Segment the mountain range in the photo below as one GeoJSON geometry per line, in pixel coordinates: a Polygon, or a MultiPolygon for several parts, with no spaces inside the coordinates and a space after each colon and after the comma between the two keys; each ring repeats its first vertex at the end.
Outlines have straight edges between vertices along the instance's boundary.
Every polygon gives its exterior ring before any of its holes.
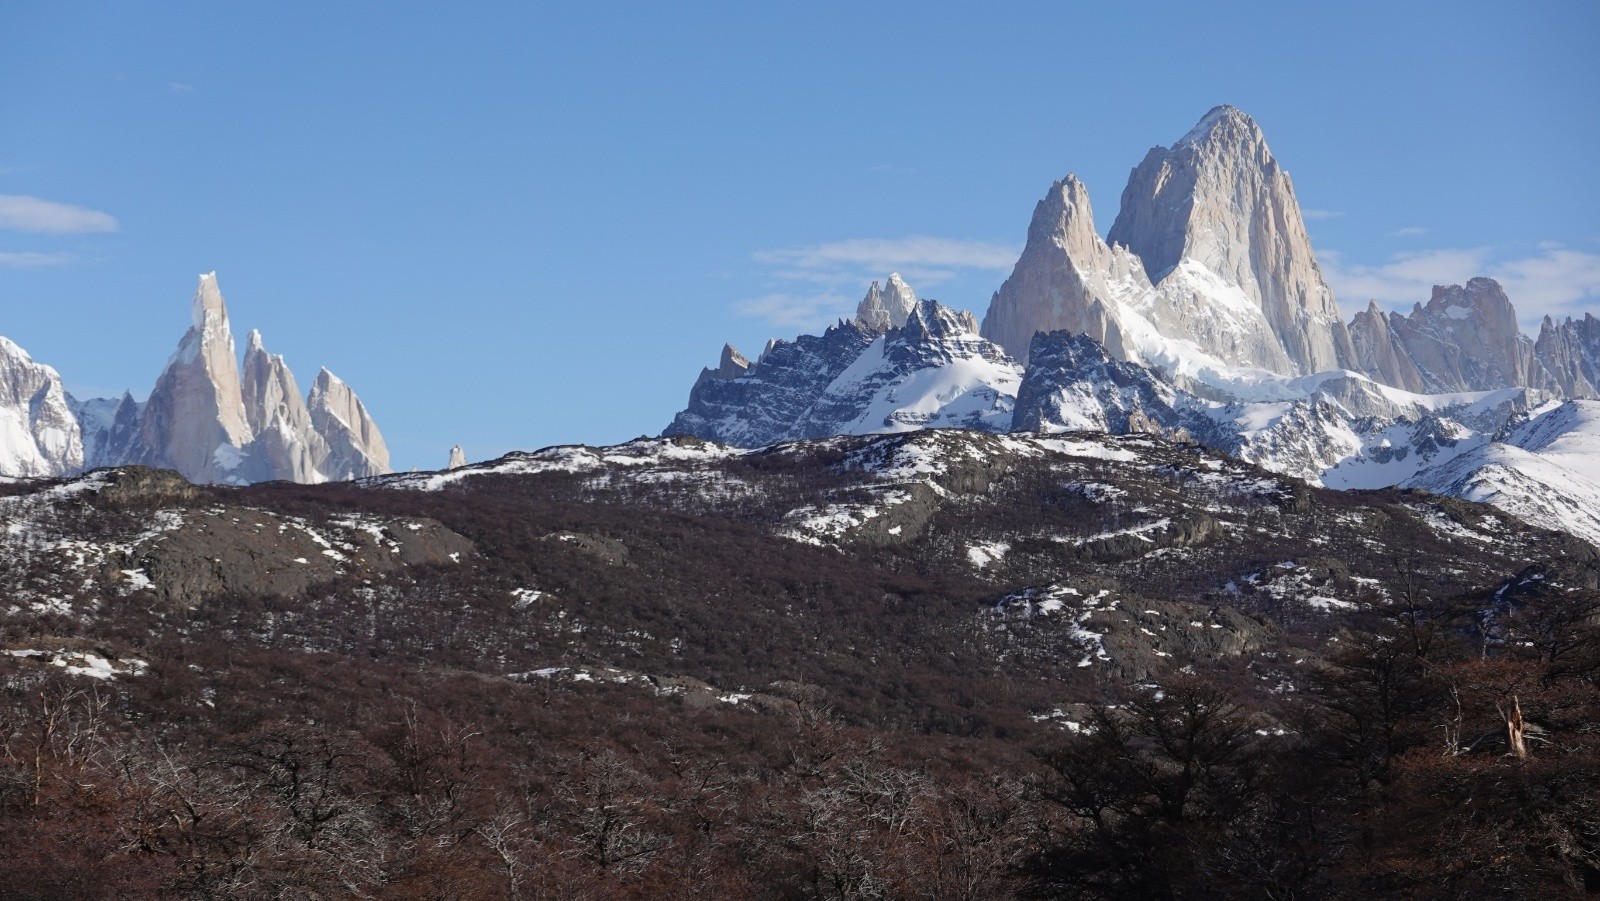
{"type": "Polygon", "coordinates": [[[304,398],[282,356],[269,354],[258,331],[250,331],[241,369],[224,299],[214,272],[201,276],[192,302],[192,323],[144,403],[127,393],[119,398],[77,399],[68,394],[54,368],[37,363],[18,345],[0,337],[0,476],[23,477],[65,476],[106,466],[140,464],[175,470],[189,480],[203,483],[238,484],[276,480],[310,483],[367,477],[389,472],[389,454],[376,423],[352,388],[323,367],[304,398]]]}
{"type": "Polygon", "coordinates": [[[1171,146],[1152,148],[1130,175],[1117,216],[1104,239],[1096,228],[1087,188],[1074,174],[1054,183],[1035,208],[1022,254],[979,324],[972,315],[920,299],[898,274],[870,287],[854,318],[817,335],[772,343],[753,363],[728,346],[718,368],[704,370],[666,432],[747,447],[794,439],[938,427],[1007,431],[1148,433],[1200,443],[1283,474],[1335,488],[1418,487],[1492,503],[1510,512],[1600,543],[1600,459],[1587,453],[1600,447],[1600,319],[1545,320],[1536,340],[1521,333],[1512,301],[1492,278],[1438,287],[1406,316],[1374,304],[1346,324],[1315,258],[1294,189],[1254,120],[1236,108],[1220,105],[1171,146]]]}

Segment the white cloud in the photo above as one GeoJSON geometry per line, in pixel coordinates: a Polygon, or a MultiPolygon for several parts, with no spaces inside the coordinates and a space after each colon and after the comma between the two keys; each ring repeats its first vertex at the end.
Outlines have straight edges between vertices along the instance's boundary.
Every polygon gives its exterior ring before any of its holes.
{"type": "Polygon", "coordinates": [[[12,252],[0,251],[0,267],[9,268],[37,268],[61,265],[71,262],[74,258],[71,254],[63,253],[46,253],[26,251],[22,252],[12,252]]]}
{"type": "Polygon", "coordinates": [[[1320,266],[1347,313],[1364,308],[1369,299],[1377,300],[1381,306],[1406,309],[1429,299],[1433,285],[1460,284],[1477,275],[1493,278],[1504,287],[1525,326],[1535,324],[1545,315],[1559,317],[1582,312],[1582,308],[1600,303],[1600,256],[1546,243],[1533,256],[1507,257],[1496,254],[1492,248],[1439,249],[1395,254],[1386,264],[1370,265],[1348,262],[1336,251],[1318,252],[1320,266]]]}
{"type": "Polygon", "coordinates": [[[1504,286],[1524,322],[1537,321],[1547,314],[1557,318],[1567,315],[1581,314],[1584,307],[1600,306],[1600,256],[1559,247],[1545,250],[1538,256],[1508,261],[1492,268],[1490,274],[1504,286]]]}
{"type": "Polygon", "coordinates": [[[1416,226],[1406,226],[1389,233],[1387,237],[1410,237],[1423,235],[1428,233],[1430,229],[1426,227],[1416,226]]]}
{"type": "Polygon", "coordinates": [[[833,269],[842,266],[858,266],[882,272],[932,266],[943,269],[983,269],[1002,270],[1011,268],[1020,252],[1018,247],[997,243],[925,236],[910,236],[896,239],[853,239],[797,248],[758,252],[753,256],[757,262],[813,270],[833,269]]]}
{"type": "Polygon", "coordinates": [[[790,327],[824,326],[839,316],[848,316],[872,279],[881,280],[892,272],[900,272],[920,294],[923,288],[947,282],[968,271],[1001,272],[1011,269],[1020,253],[1019,247],[993,242],[926,236],[909,236],[901,238],[859,238],[813,245],[756,252],[751,259],[767,268],[766,277],[774,283],[774,293],[736,303],[733,308],[742,315],[762,318],[775,325],[790,327]]]}
{"type": "Polygon", "coordinates": [[[815,333],[831,324],[847,309],[853,313],[853,302],[846,296],[834,293],[800,294],[777,292],[734,302],[733,309],[740,315],[759,319],[776,326],[793,329],[803,333],[815,333]]]}
{"type": "Polygon", "coordinates": [[[0,195],[0,229],[17,231],[59,234],[106,232],[117,231],[118,221],[109,214],[99,211],[24,195],[0,195]]]}
{"type": "Polygon", "coordinates": [[[193,94],[195,91],[194,85],[183,83],[170,82],[167,87],[171,93],[178,94],[193,94]]]}
{"type": "Polygon", "coordinates": [[[1309,220],[1319,220],[1335,218],[1343,215],[1343,211],[1335,211],[1311,208],[1303,208],[1301,212],[1304,219],[1309,220]]]}

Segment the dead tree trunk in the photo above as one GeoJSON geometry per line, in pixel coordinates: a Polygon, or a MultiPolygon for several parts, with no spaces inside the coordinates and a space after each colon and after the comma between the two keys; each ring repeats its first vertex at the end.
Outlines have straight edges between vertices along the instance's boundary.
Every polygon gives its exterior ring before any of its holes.
{"type": "Polygon", "coordinates": [[[1501,712],[1506,720],[1508,745],[1512,753],[1520,760],[1524,760],[1529,756],[1525,737],[1526,729],[1520,708],[1518,697],[1513,694],[1509,708],[1501,712]]]}

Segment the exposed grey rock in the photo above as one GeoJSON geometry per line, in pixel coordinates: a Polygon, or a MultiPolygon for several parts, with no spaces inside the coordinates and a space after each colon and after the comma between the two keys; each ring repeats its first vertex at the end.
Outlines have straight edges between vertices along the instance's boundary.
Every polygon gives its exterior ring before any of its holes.
{"type": "Polygon", "coordinates": [[[1194,439],[1197,432],[1208,437],[1215,423],[1203,413],[1196,412],[1183,394],[1149,368],[1114,359],[1104,347],[1090,337],[1065,330],[1034,335],[1029,365],[1019,388],[1013,422],[1014,431],[1044,432],[1093,431],[1114,434],[1149,433],[1180,441],[1194,439]]]}
{"type": "Polygon", "coordinates": [[[328,480],[341,481],[380,475],[390,472],[389,452],[377,425],[357,395],[341,380],[323,367],[312,387],[307,404],[312,426],[328,447],[328,456],[319,468],[328,480]]]}
{"type": "Polygon", "coordinates": [[[735,378],[745,372],[750,366],[749,361],[730,344],[725,343],[716,373],[717,378],[735,378]]]}
{"type": "Polygon", "coordinates": [[[259,332],[254,330],[249,334],[243,369],[242,390],[247,418],[254,435],[252,446],[253,465],[249,480],[281,479],[304,483],[320,482],[325,478],[321,470],[330,454],[329,446],[313,428],[309,411],[301,396],[293,375],[282,356],[267,353],[259,332]]]}
{"type": "Polygon", "coordinates": [[[877,334],[856,321],[838,323],[821,337],[803,336],[795,342],[780,342],[743,373],[729,379],[719,370],[704,370],[692,390],[688,407],[675,418],[663,435],[689,435],[738,446],[756,446],[794,439],[936,427],[961,427],[995,431],[1008,429],[1021,369],[1000,347],[978,335],[976,319],[969,313],[951,310],[931,300],[919,301],[903,325],[877,334]]]}
{"type": "Polygon", "coordinates": [[[1547,316],[1543,321],[1534,349],[1535,357],[1542,365],[1546,373],[1557,385],[1565,396],[1573,398],[1600,398],[1600,320],[1592,314],[1586,314],[1580,321],[1569,317],[1559,324],[1547,316]]]}
{"type": "Polygon", "coordinates": [[[160,539],[141,542],[111,562],[114,569],[141,570],[151,583],[148,590],[165,603],[187,608],[211,597],[295,596],[346,573],[378,574],[409,566],[449,565],[475,552],[471,542],[433,520],[418,518],[373,522],[336,533],[341,542],[336,556],[324,552],[329,549],[314,529],[329,530],[325,523],[307,527],[263,511],[224,506],[185,512],[185,527],[164,533],[160,539]]]}
{"type": "MultiPolygon", "coordinates": [[[[1444,393],[1493,390],[1515,386],[1555,391],[1560,386],[1535,356],[1533,342],[1521,333],[1513,306],[1500,285],[1491,278],[1471,278],[1466,285],[1435,286],[1427,306],[1416,304],[1410,316],[1376,313],[1386,324],[1390,342],[1415,368],[1421,389],[1405,383],[1403,371],[1388,373],[1377,359],[1359,361],[1362,368],[1387,383],[1423,393],[1444,393]]],[[[1363,331],[1374,336],[1379,327],[1363,324],[1363,331]]]]}
{"type": "Polygon", "coordinates": [[[1391,327],[1388,313],[1382,311],[1373,300],[1367,309],[1354,317],[1350,326],[1350,331],[1355,353],[1355,367],[1380,382],[1416,393],[1426,391],[1423,379],[1405,348],[1391,327]]]}
{"type": "Polygon", "coordinates": [[[865,297],[858,306],[855,320],[868,331],[879,332],[903,326],[917,305],[918,300],[910,286],[896,273],[891,273],[884,288],[880,288],[878,281],[872,282],[865,297]]]}
{"type": "Polygon", "coordinates": [[[1010,276],[992,298],[980,332],[1026,363],[1034,334],[1062,330],[1088,335],[1109,349],[1119,359],[1137,359],[1137,353],[1124,339],[1119,319],[1120,299],[1149,293],[1152,288],[1139,261],[1126,251],[1109,247],[1097,234],[1086,186],[1073,173],[1055,183],[1034,209],[1025,247],[1010,276]]]}
{"type": "Polygon", "coordinates": [[[691,390],[689,402],[662,434],[669,436],[690,435],[737,446],[751,447],[774,443],[794,437],[818,396],[872,343],[874,336],[855,322],[841,322],[818,336],[802,336],[793,341],[777,341],[744,373],[733,379],[720,377],[720,369],[703,371],[691,390]]]}
{"type": "Polygon", "coordinates": [[[143,409],[140,431],[130,462],[173,469],[191,480],[204,483],[241,482],[246,476],[247,447],[254,438],[244,408],[237,358],[225,304],[214,272],[201,276],[192,303],[192,324],[160,377],[143,409]]]}
{"type": "Polygon", "coordinates": [[[1256,364],[1285,374],[1303,374],[1349,367],[1354,356],[1347,328],[1317,264],[1289,176],[1277,165],[1255,120],[1230,105],[1215,108],[1171,148],[1154,147],[1131,173],[1119,214],[1106,238],[1111,245],[1123,245],[1140,258],[1152,282],[1161,283],[1188,259],[1243,293],[1264,317],[1289,364],[1286,369],[1266,347],[1257,350],[1256,364]]]}
{"type": "Polygon", "coordinates": [[[96,398],[80,401],[68,394],[68,401],[79,424],[84,446],[84,470],[117,465],[129,459],[138,438],[143,405],[134,400],[131,393],[126,392],[119,398],[96,398]]]}
{"type": "Polygon", "coordinates": [[[802,437],[836,434],[858,434],[921,428],[956,427],[1005,432],[1011,421],[1013,399],[1021,378],[1021,367],[994,343],[981,337],[972,314],[951,309],[931,300],[919,301],[903,326],[890,329],[870,345],[850,367],[831,382],[806,415],[802,437]]]}
{"type": "Polygon", "coordinates": [[[70,405],[59,376],[53,368],[35,362],[19,345],[0,337],[0,476],[46,476],[76,473],[84,467],[85,454],[80,427],[70,405]]]}

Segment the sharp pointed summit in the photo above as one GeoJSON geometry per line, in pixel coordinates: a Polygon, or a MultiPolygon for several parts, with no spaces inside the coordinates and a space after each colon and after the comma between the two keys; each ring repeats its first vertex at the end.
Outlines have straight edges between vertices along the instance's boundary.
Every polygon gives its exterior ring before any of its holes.
{"type": "Polygon", "coordinates": [[[389,452],[377,425],[362,402],[350,387],[326,368],[321,368],[310,392],[308,407],[313,426],[327,444],[329,453],[321,471],[330,479],[338,481],[381,475],[390,472],[389,452]]]}
{"type": "Polygon", "coordinates": [[[202,482],[242,481],[246,476],[241,470],[247,456],[244,449],[254,438],[244,408],[235,347],[226,307],[214,272],[201,275],[192,302],[192,324],[158,380],[143,411],[134,462],[175,469],[191,480],[202,482]]]}
{"type": "Polygon", "coordinates": [[[260,331],[249,331],[241,369],[225,300],[214,271],[200,275],[190,303],[191,322],[144,404],[130,394],[79,400],[66,396],[53,370],[33,364],[19,348],[0,337],[0,475],[71,475],[90,468],[136,464],[172,469],[193,482],[220,484],[240,484],[271,479],[310,483],[388,473],[388,453],[375,423],[350,388],[324,371],[307,402],[283,357],[269,353],[260,331]]]}
{"type": "Polygon", "coordinates": [[[912,288],[896,272],[890,274],[884,287],[880,288],[878,281],[872,282],[865,297],[858,306],[855,320],[870,331],[879,332],[903,326],[916,307],[918,300],[912,288]]]}
{"type": "Polygon", "coordinates": [[[1138,359],[1138,354],[1124,339],[1118,309],[1122,298],[1149,292],[1152,288],[1138,260],[1119,248],[1111,248],[1097,233],[1087,187],[1072,173],[1054,183],[1033,212],[1024,249],[1009,278],[993,296],[982,324],[982,334],[1025,362],[1035,333],[1062,330],[1089,335],[1123,359],[1138,359]]]}
{"type": "Polygon", "coordinates": [[[1256,363],[1281,374],[1304,374],[1350,367],[1355,356],[1342,316],[1316,262],[1290,178],[1275,160],[1256,121],[1235,107],[1217,106],[1171,148],[1154,147],[1132,172],[1122,196],[1121,209],[1107,236],[1108,243],[1124,246],[1140,258],[1151,280],[1159,284],[1190,260],[1242,295],[1265,319],[1284,359],[1262,356],[1256,363]]]}
{"type": "Polygon", "coordinates": [[[282,356],[269,354],[258,331],[252,330],[248,338],[243,368],[243,393],[247,418],[254,435],[254,471],[249,475],[261,479],[285,479],[303,483],[320,482],[326,480],[319,468],[328,455],[327,443],[314,430],[308,408],[301,396],[294,377],[282,356]]]}

